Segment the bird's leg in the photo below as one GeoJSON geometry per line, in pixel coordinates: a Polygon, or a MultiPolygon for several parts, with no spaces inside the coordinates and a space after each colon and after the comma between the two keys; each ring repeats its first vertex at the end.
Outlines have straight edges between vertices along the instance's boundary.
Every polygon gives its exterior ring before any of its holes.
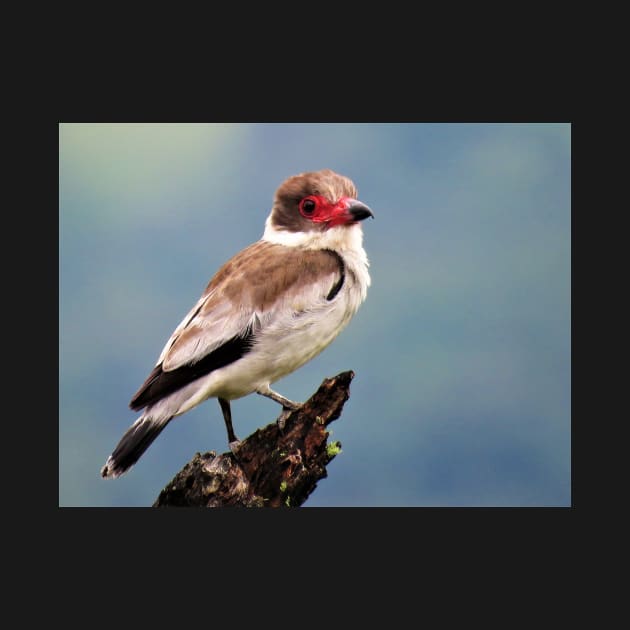
{"type": "Polygon", "coordinates": [[[229,400],[219,397],[218,399],[223,415],[227,431],[230,450],[233,452],[237,449],[240,443],[234,432],[231,417],[231,409],[229,400]]]}
{"type": "Polygon", "coordinates": [[[286,398],[274,391],[267,385],[256,390],[257,393],[261,395],[269,398],[282,405],[284,409],[293,410],[298,409],[301,405],[301,403],[297,403],[290,400],[286,398]]]}
{"type": "Polygon", "coordinates": [[[281,431],[283,429],[286,419],[291,411],[298,409],[302,404],[294,402],[286,398],[274,391],[267,385],[256,390],[257,393],[261,395],[269,398],[282,405],[283,410],[277,420],[278,425],[281,431]]]}

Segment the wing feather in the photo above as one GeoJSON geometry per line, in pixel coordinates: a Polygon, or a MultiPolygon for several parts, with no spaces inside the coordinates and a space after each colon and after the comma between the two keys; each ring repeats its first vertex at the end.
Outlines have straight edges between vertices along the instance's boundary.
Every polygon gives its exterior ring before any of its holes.
{"type": "Polygon", "coordinates": [[[344,280],[344,265],[339,255],[329,250],[309,250],[259,241],[242,251],[221,267],[210,282],[199,300],[177,327],[165,345],[152,372],[132,400],[133,409],[138,409],[157,400],[196,379],[243,356],[255,344],[256,336],[279,317],[292,316],[325,305],[337,295],[344,280]]]}

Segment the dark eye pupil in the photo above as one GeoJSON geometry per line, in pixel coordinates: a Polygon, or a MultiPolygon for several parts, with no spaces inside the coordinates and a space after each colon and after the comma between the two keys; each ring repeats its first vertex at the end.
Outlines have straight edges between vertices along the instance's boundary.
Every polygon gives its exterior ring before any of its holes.
{"type": "Polygon", "coordinates": [[[309,199],[307,199],[303,201],[302,205],[302,209],[305,213],[309,214],[313,212],[315,209],[315,205],[316,205],[314,201],[309,199]]]}

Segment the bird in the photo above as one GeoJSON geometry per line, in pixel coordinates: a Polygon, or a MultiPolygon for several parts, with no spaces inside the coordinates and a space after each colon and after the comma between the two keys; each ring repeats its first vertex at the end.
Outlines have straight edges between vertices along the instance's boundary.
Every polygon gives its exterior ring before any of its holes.
{"type": "Polygon", "coordinates": [[[370,284],[369,263],[363,244],[362,220],[374,216],[371,209],[359,200],[357,188],[351,179],[330,169],[299,173],[287,178],[276,190],[261,238],[239,252],[219,268],[198,300],[175,329],[163,348],[153,369],[129,403],[131,410],[143,412],[124,434],[100,471],[103,478],[118,478],[134,465],[173,418],[180,416],[210,398],[217,398],[224,420],[230,449],[236,453],[240,443],[233,428],[230,402],[253,393],[267,397],[281,405],[283,415],[301,406],[271,389],[272,384],[301,367],[325,349],[347,325],[366,298],[370,284]]]}

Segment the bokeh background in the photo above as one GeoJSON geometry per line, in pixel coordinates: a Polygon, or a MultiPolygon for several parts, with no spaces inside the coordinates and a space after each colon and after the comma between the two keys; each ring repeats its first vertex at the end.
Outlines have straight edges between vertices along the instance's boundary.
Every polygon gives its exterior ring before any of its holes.
{"type": "MultiPolygon", "coordinates": [[[[129,473],[113,482],[100,479],[99,470],[124,431],[138,416],[128,409],[129,400],[150,371],[172,331],[200,295],[213,273],[232,255],[261,236],[276,187],[291,174],[328,167],[351,177],[377,218],[364,222],[364,243],[371,262],[372,285],[362,309],[332,345],[302,369],[278,382],[275,388],[290,399],[305,400],[326,377],[351,368],[356,374],[342,417],[330,426],[343,448],[305,506],[568,506],[571,502],[570,316],[571,304],[571,125],[559,124],[64,124],[59,125],[59,309],[59,506],[150,506],[166,483],[198,451],[226,451],[226,433],[217,401],[211,400],[172,422],[129,473]]],[[[278,406],[255,394],[232,403],[236,432],[242,438],[276,417],[278,406]]]]}

